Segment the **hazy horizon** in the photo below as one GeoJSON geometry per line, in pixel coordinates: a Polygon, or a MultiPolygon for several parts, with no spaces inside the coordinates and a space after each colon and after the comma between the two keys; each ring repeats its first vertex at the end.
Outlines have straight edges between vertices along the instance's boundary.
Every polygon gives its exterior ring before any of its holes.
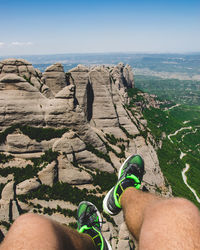
{"type": "Polygon", "coordinates": [[[126,51],[122,52],[118,51],[102,52],[85,52],[77,53],[79,52],[74,53],[74,52],[63,53],[59,53],[33,54],[24,54],[6,55],[0,55],[0,58],[11,58],[12,56],[17,58],[20,57],[32,57],[43,56],[47,56],[72,55],[107,55],[111,54],[116,55],[120,54],[125,55],[200,55],[200,49],[199,51],[195,51],[191,52],[187,51],[183,52],[169,52],[165,51],[161,52],[149,51],[126,51]]]}

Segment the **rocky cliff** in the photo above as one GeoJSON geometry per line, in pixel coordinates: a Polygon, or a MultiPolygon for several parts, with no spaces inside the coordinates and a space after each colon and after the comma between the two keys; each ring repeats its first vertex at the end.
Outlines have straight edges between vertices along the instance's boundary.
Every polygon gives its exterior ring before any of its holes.
{"type": "MultiPolygon", "coordinates": [[[[0,186],[1,190],[0,211],[1,230],[5,234],[11,223],[20,214],[28,211],[41,213],[67,225],[74,225],[77,205],[82,199],[88,199],[93,202],[101,209],[101,203],[106,191],[111,187],[116,180],[116,173],[124,159],[131,154],[141,154],[146,163],[144,181],[145,188],[153,192],[158,191],[165,195],[170,195],[170,189],[166,186],[152,142],[150,131],[146,129],[146,123],[140,111],[136,108],[128,109],[129,99],[127,92],[128,89],[134,88],[134,81],[131,66],[120,63],[116,66],[100,66],[88,67],[80,65],[65,73],[61,64],[57,63],[49,67],[42,73],[25,60],[9,59],[0,62],[0,186]]],[[[114,249],[131,249],[130,240],[131,238],[128,233],[121,214],[113,219],[104,225],[103,229],[105,237],[110,240],[114,249]]],[[[146,94],[145,98],[151,98],[146,94]]]]}

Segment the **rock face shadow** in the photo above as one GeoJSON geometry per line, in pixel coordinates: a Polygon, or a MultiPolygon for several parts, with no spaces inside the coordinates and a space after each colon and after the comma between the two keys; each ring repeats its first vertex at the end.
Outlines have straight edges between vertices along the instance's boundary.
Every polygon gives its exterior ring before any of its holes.
{"type": "Polygon", "coordinates": [[[90,85],[90,81],[87,85],[86,89],[87,95],[87,107],[86,111],[87,121],[90,122],[93,116],[93,107],[94,97],[94,93],[91,83],[90,85]]]}

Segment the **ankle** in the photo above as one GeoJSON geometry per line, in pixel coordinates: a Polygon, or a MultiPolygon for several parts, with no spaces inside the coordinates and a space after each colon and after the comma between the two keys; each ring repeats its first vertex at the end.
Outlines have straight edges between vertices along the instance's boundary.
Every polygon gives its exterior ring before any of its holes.
{"type": "Polygon", "coordinates": [[[104,240],[102,235],[101,232],[96,229],[97,228],[91,227],[83,226],[79,232],[85,234],[89,237],[93,244],[95,249],[98,250],[99,250],[103,249],[102,245],[104,244],[104,240]]]}
{"type": "Polygon", "coordinates": [[[118,201],[117,201],[119,205],[119,207],[122,207],[121,200],[122,196],[124,196],[124,194],[126,191],[127,190],[131,188],[138,189],[140,188],[141,184],[138,179],[138,182],[135,181],[135,179],[132,179],[126,178],[125,180],[120,183],[120,185],[118,185],[117,190],[119,191],[117,191],[119,195],[118,201]]]}
{"type": "Polygon", "coordinates": [[[135,196],[136,198],[141,191],[132,186],[130,186],[126,188],[123,193],[121,197],[120,198],[120,203],[122,208],[128,206],[126,205],[130,204],[130,200],[134,199],[135,196]]]}

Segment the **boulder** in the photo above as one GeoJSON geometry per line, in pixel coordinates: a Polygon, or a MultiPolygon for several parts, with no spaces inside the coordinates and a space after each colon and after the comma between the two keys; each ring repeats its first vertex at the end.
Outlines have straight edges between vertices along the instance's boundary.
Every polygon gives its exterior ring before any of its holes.
{"type": "Polygon", "coordinates": [[[39,180],[40,178],[41,183],[49,186],[53,186],[53,185],[55,178],[57,175],[56,167],[57,163],[54,161],[53,161],[40,171],[38,173],[38,175],[37,173],[39,180]]]}
{"type": "Polygon", "coordinates": [[[27,136],[22,134],[18,134],[14,133],[16,134],[10,134],[7,136],[6,143],[7,152],[14,153],[26,153],[37,152],[41,152],[43,149],[41,143],[36,142],[36,141],[31,139],[27,136]]]}
{"type": "Polygon", "coordinates": [[[10,201],[5,201],[1,199],[0,202],[0,221],[6,221],[8,222],[10,218],[9,214],[10,208],[10,201]]]}
{"type": "Polygon", "coordinates": [[[63,152],[67,154],[70,154],[83,151],[86,147],[85,143],[72,132],[68,132],[70,133],[65,133],[62,137],[62,138],[56,141],[53,146],[53,151],[59,151],[63,152]],[[72,138],[72,134],[74,135],[72,138]]]}
{"type": "Polygon", "coordinates": [[[95,170],[106,171],[104,172],[114,173],[114,169],[111,165],[111,164],[105,161],[104,159],[100,158],[93,153],[89,152],[91,151],[84,150],[84,151],[75,153],[75,157],[77,162],[78,163],[82,165],[86,168],[92,169],[95,170]]]}
{"type": "Polygon", "coordinates": [[[120,227],[118,238],[119,236],[119,239],[126,240],[130,239],[129,238],[129,232],[125,223],[126,222],[123,222],[120,227]]]}
{"type": "Polygon", "coordinates": [[[75,184],[78,185],[83,184],[87,184],[92,182],[92,176],[87,173],[87,172],[81,169],[75,167],[63,156],[59,156],[58,161],[58,171],[59,181],[64,182],[71,184],[75,184]]]}
{"type": "Polygon", "coordinates": [[[6,184],[2,191],[1,198],[1,200],[8,202],[13,199],[14,199],[14,195],[15,183],[14,181],[11,181],[7,184],[6,184]]]}
{"type": "Polygon", "coordinates": [[[64,72],[64,69],[61,63],[56,63],[46,68],[45,72],[64,72]]]}
{"type": "Polygon", "coordinates": [[[55,95],[65,87],[69,84],[66,79],[65,73],[62,65],[58,63],[57,63],[53,65],[48,67],[43,74],[43,75],[42,79],[45,84],[49,87],[53,94],[54,95],[55,95]]]}
{"type": "Polygon", "coordinates": [[[31,191],[36,189],[40,187],[38,186],[41,186],[41,184],[38,180],[37,178],[30,178],[32,179],[28,179],[16,185],[16,195],[19,195],[26,194],[31,191]]]}
{"type": "Polygon", "coordinates": [[[18,205],[16,200],[13,200],[12,203],[12,220],[14,220],[18,218],[20,214],[18,209],[18,205]]]}
{"type": "Polygon", "coordinates": [[[125,250],[129,250],[132,249],[130,245],[129,240],[119,240],[117,247],[117,250],[121,250],[121,249],[125,250]]]}

